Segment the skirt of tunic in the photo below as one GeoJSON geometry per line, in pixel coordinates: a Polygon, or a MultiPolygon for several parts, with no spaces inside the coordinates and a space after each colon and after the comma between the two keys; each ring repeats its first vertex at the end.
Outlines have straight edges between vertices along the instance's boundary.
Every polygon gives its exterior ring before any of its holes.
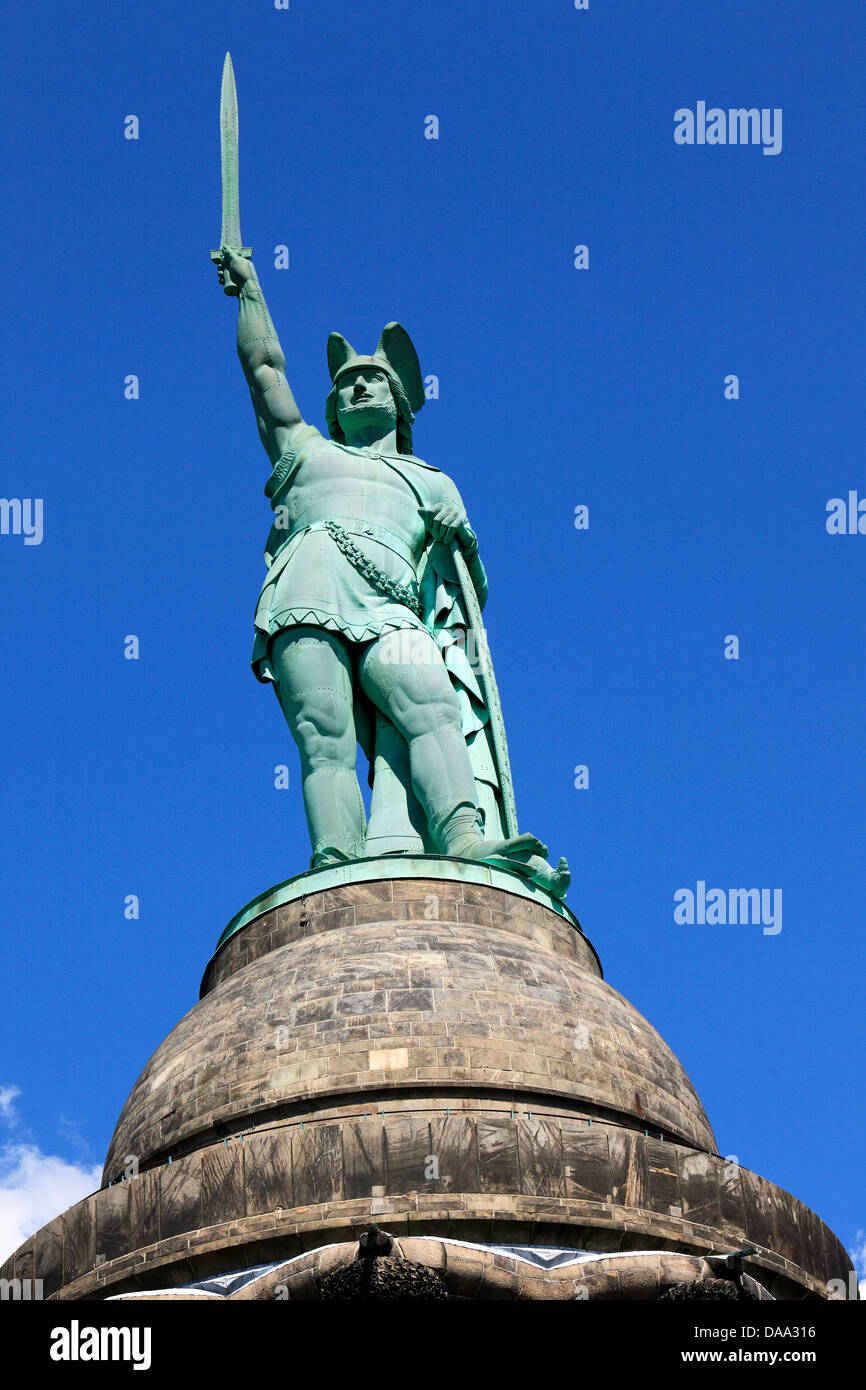
{"type": "MultiPolygon", "coordinates": [[[[254,675],[263,682],[276,680],[269,658],[270,642],[278,632],[299,625],[322,627],[340,633],[356,644],[369,642],[386,631],[403,628],[430,629],[407,607],[381,591],[352,565],[326,530],[316,530],[292,538],[275,558],[260,591],[255,617],[255,635],[251,662],[254,675]]],[[[351,540],[393,580],[417,594],[416,573],[402,557],[373,539],[353,536],[351,540]]]]}

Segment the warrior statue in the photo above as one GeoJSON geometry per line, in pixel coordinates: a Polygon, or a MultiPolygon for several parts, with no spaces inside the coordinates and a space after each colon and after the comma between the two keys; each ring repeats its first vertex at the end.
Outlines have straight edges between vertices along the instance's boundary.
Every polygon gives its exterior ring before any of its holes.
{"type": "Polygon", "coordinates": [[[303,420],[285,376],[286,362],[238,224],[236,180],[236,101],[228,57],[223,90],[223,245],[213,255],[225,292],[239,298],[237,348],[272,471],[264,489],[275,515],[264,556],[268,570],[257,604],[252,665],[258,680],[272,683],[300,755],[303,795],[315,867],[385,854],[428,853],[487,862],[507,868],[563,898],[570,876],[564,859],[554,869],[547,861],[547,847],[532,834],[517,834],[504,734],[490,717],[495,687],[484,636],[475,623],[488,594],[486,576],[460,494],[448,476],[413,454],[412,424],[426,398],[417,356],[408,334],[398,323],[388,323],[372,356],[360,356],[340,334],[330,334],[327,357],[332,386],[324,406],[329,438],[303,420]],[[372,792],[368,822],[356,774],[357,743],[370,760],[372,792]],[[234,204],[226,218],[227,124],[229,147],[234,139],[234,204]],[[478,641],[487,659],[486,678],[478,669],[478,641]]]}

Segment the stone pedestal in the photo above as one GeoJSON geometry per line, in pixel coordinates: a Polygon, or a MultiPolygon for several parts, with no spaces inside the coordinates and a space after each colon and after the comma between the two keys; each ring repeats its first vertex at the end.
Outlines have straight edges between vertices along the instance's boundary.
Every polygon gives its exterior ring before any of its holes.
{"type": "Polygon", "coordinates": [[[90,1298],[187,1286],[214,1275],[291,1261],[238,1288],[233,1297],[322,1297],[330,1275],[357,1256],[359,1235],[372,1221],[394,1238],[393,1258],[439,1271],[444,1292],[462,1297],[655,1298],[667,1286],[705,1279],[722,1265],[711,1257],[750,1248],[743,1270],[773,1297],[826,1297],[829,1279],[847,1280],[851,1264],[841,1244],[811,1211],[771,1183],[722,1159],[697,1094],[673,1054],[649,1023],[603,979],[597,955],[568,910],[510,873],[475,864],[422,856],[389,858],[312,872],[264,894],[232,920],[204,974],[202,997],[153,1054],[125,1104],[107,1155],[102,1189],[38,1232],[3,1269],[8,1278],[25,1268],[42,1281],[45,1297],[90,1298]],[[590,1252],[605,1258],[538,1269],[501,1248],[518,1245],[590,1252]]]}

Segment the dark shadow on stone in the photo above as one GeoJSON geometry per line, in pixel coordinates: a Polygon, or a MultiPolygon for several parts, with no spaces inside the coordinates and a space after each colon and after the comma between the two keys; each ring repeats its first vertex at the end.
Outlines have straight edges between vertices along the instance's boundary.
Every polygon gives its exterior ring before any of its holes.
{"type": "Polygon", "coordinates": [[[759,1301],[754,1294],[730,1280],[709,1278],[693,1282],[682,1282],[671,1285],[659,1296],[659,1301],[759,1301]]]}
{"type": "Polygon", "coordinates": [[[426,1265],[403,1258],[391,1235],[372,1223],[361,1233],[356,1259],[350,1264],[336,1270],[321,1282],[320,1298],[346,1301],[372,1301],[418,1299],[448,1299],[444,1276],[426,1265]]]}
{"type": "Polygon", "coordinates": [[[321,1298],[345,1301],[368,1300],[438,1299],[443,1300],[448,1297],[441,1273],[424,1265],[393,1256],[383,1256],[357,1260],[326,1277],[321,1283],[321,1298]]]}

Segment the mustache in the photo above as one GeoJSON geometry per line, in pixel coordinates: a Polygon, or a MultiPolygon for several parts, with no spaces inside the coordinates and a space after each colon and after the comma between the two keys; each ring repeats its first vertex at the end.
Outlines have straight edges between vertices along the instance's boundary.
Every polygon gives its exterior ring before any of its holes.
{"type": "Polygon", "coordinates": [[[396,416],[396,407],[392,399],[378,400],[370,396],[365,396],[339,405],[339,411],[343,412],[357,409],[372,410],[389,415],[396,416]]]}

